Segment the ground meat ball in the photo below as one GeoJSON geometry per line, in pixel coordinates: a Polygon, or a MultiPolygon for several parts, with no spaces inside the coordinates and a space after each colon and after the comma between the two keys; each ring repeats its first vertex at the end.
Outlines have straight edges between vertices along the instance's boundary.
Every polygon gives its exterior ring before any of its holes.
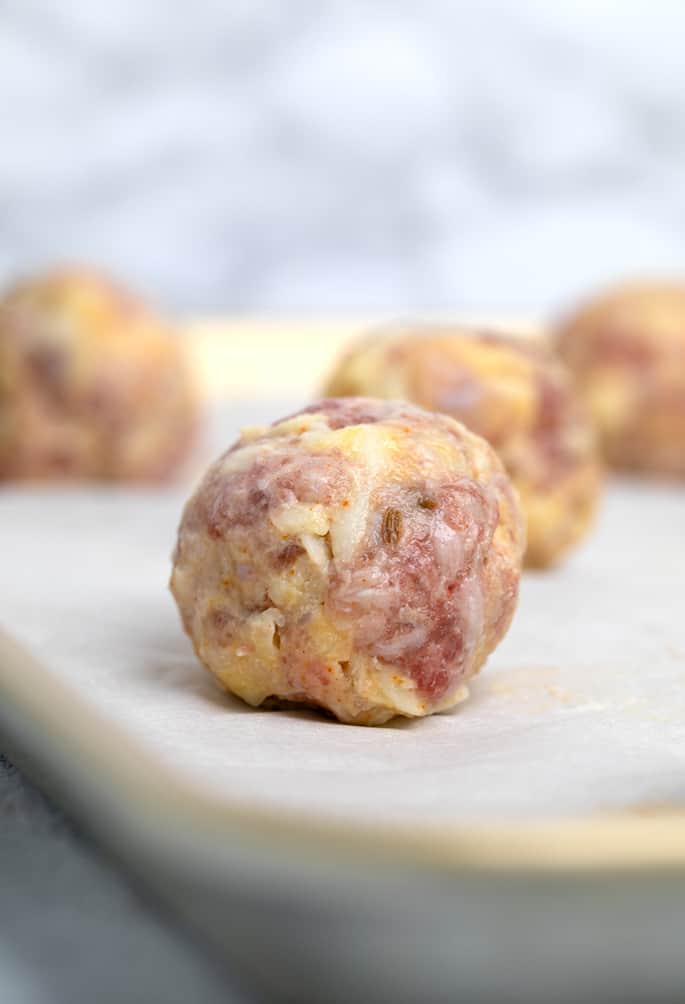
{"type": "Polygon", "coordinates": [[[412,325],[373,332],[351,347],[331,377],[325,392],[336,395],[372,394],[386,398],[405,398],[427,408],[451,415],[488,440],[498,452],[520,496],[528,527],[527,565],[541,568],[555,563],[584,536],[592,520],[600,490],[600,472],[592,429],[566,369],[542,341],[452,326],[412,325]]]}
{"type": "Polygon", "coordinates": [[[183,512],[170,587],[199,658],[226,688],[253,705],[293,702],[325,708],[346,723],[379,724],[397,715],[418,717],[453,706],[466,696],[466,684],[506,632],[516,605],[524,532],[516,494],[489,444],[449,417],[430,414],[405,403],[358,399],[324,401],[268,428],[245,431],[238,443],[211,467],[183,512]]]}
{"type": "Polygon", "coordinates": [[[616,468],[685,477],[685,285],[634,284],[618,288],[591,302],[558,328],[558,348],[576,376],[579,387],[595,420],[606,460],[616,468]]]}
{"type": "Polygon", "coordinates": [[[15,285],[0,302],[0,479],[88,478],[120,480],[160,480],[169,476],[188,453],[197,423],[195,398],[188,367],[174,333],[138,300],[96,273],[76,269],[58,271],[15,285]]]}

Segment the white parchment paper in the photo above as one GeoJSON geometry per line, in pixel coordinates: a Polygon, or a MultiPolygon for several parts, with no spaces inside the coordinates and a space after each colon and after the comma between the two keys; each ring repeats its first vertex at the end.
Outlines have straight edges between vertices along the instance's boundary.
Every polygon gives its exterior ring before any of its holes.
{"type": "Polygon", "coordinates": [[[526,574],[514,627],[472,686],[472,698],[451,714],[374,729],[339,725],[309,712],[258,712],[220,693],[193,656],[167,589],[169,558],[183,498],[179,493],[116,492],[108,490],[4,490],[0,495],[0,623],[43,662],[180,773],[228,799],[236,796],[271,805],[355,817],[471,818],[573,813],[685,801],[685,488],[621,482],[610,487],[595,535],[558,572],[526,574]]]}

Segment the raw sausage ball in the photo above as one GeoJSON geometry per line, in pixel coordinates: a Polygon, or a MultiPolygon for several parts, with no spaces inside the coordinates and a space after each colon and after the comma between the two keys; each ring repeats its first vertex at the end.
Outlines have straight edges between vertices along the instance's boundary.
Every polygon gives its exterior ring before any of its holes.
{"type": "Polygon", "coordinates": [[[276,702],[293,702],[327,709],[345,723],[380,724],[397,715],[417,717],[451,707],[468,695],[465,685],[505,634],[516,606],[524,530],[516,496],[496,455],[486,442],[449,417],[430,414],[405,403],[360,399],[323,401],[268,428],[245,430],[239,441],[212,466],[186,506],[179,531],[171,585],[186,629],[201,660],[226,688],[253,706],[276,702]]]}
{"type": "Polygon", "coordinates": [[[531,567],[544,567],[555,563],[584,537],[592,521],[599,495],[601,478],[592,429],[566,369],[541,340],[452,326],[415,325],[389,328],[367,336],[351,347],[336,369],[325,390],[332,395],[370,394],[386,398],[406,398],[424,407],[452,415],[491,443],[498,453],[520,495],[527,522],[528,543],[525,561],[531,567]]]}
{"type": "Polygon", "coordinates": [[[0,302],[0,479],[84,478],[134,480],[160,480],[171,474],[189,450],[197,424],[196,403],[189,371],[174,333],[141,302],[100,275],[84,270],[64,269],[15,285],[0,302]]]}
{"type": "Polygon", "coordinates": [[[599,431],[602,448],[607,460],[613,467],[685,477],[685,285],[634,284],[618,288],[591,302],[561,326],[558,335],[558,349],[572,369],[599,431]]]}

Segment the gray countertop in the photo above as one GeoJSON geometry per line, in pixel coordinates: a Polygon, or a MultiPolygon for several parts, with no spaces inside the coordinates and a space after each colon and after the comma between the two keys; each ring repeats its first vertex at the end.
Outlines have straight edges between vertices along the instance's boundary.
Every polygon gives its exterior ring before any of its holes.
{"type": "Polygon", "coordinates": [[[247,1001],[203,949],[129,886],[125,878],[28,781],[0,754],[0,1000],[7,1004],[100,1004],[214,1004],[247,1001]]]}

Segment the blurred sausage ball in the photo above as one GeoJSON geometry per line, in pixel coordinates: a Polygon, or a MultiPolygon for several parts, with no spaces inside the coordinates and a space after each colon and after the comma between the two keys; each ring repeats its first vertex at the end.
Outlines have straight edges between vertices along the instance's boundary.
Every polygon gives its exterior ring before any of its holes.
{"type": "Polygon", "coordinates": [[[370,394],[386,398],[405,398],[429,409],[451,415],[488,440],[497,451],[519,493],[527,524],[528,543],[525,564],[536,568],[554,564],[587,533],[597,504],[601,479],[592,430],[565,367],[542,341],[454,326],[413,325],[386,329],[369,335],[352,346],[331,377],[324,392],[336,396],[370,394]]]}
{"type": "Polygon", "coordinates": [[[183,511],[170,586],[198,657],[226,688],[250,704],[293,702],[327,709],[345,723],[380,724],[396,715],[419,717],[451,707],[467,696],[466,684],[506,632],[516,606],[524,530],[516,496],[498,458],[486,442],[449,417],[430,414],[405,403],[354,399],[323,401],[268,428],[245,430],[237,443],[213,465],[183,511]]]}
{"type": "Polygon", "coordinates": [[[121,480],[161,480],[172,474],[189,450],[196,426],[196,403],[189,372],[179,344],[170,327],[130,294],[100,275],[86,270],[64,269],[18,283],[0,301],[0,479],[87,478],[121,480]]]}
{"type": "Polygon", "coordinates": [[[617,468],[681,476],[685,476],[685,285],[636,284],[617,288],[587,304],[561,326],[558,333],[558,349],[573,371],[599,431],[602,448],[608,462],[617,468]]]}

